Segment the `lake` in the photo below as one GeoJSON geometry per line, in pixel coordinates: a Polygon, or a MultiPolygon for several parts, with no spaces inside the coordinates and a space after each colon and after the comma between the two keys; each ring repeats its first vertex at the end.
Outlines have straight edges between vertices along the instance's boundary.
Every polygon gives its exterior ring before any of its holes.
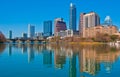
{"type": "Polygon", "coordinates": [[[47,45],[37,44],[0,44],[0,77],[120,77],[120,48],[118,47],[111,47],[107,45],[53,45],[45,44],[47,45]]]}

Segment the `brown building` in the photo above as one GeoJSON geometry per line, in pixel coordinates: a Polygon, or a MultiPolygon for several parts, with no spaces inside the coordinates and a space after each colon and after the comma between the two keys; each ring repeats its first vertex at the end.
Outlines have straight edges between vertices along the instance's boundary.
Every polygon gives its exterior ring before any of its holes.
{"type": "Polygon", "coordinates": [[[85,28],[84,32],[83,30],[84,36],[83,34],[84,38],[90,38],[94,37],[98,34],[100,33],[101,34],[105,34],[112,35],[118,32],[118,30],[116,26],[102,26],[101,25],[93,27],[85,28]]]}
{"type": "Polygon", "coordinates": [[[67,30],[66,24],[67,23],[63,21],[63,18],[56,18],[54,23],[55,27],[54,28],[54,32],[55,36],[56,36],[58,32],[67,30]]]}
{"type": "Polygon", "coordinates": [[[84,31],[85,29],[90,27],[94,27],[98,25],[100,25],[100,19],[99,15],[94,12],[89,12],[91,13],[81,13],[80,15],[79,28],[79,33],[81,37],[84,37],[84,31]]]}

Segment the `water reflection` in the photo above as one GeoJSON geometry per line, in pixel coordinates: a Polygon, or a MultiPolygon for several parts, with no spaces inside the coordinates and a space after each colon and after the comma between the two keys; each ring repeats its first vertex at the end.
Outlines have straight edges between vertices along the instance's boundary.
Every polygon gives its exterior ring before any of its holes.
{"type": "MultiPolygon", "coordinates": [[[[11,57],[14,50],[12,49],[20,49],[22,53],[23,54],[27,54],[28,56],[28,63],[34,62],[35,57],[39,55],[37,54],[42,54],[42,56],[40,56],[43,60],[42,64],[48,68],[52,68],[55,67],[55,69],[64,69],[67,62],[68,60],[68,69],[69,77],[78,77],[78,75],[82,77],[86,77],[88,75],[92,76],[96,76],[100,71],[104,69],[106,73],[111,73],[113,64],[117,61],[118,57],[120,54],[120,49],[115,47],[110,47],[106,45],[91,46],[89,45],[82,46],[76,45],[45,45],[31,44],[8,44],[7,46],[9,54],[11,57]],[[104,68],[100,67],[103,65],[104,68]],[[52,64],[53,63],[55,64],[52,64]]],[[[0,45],[0,53],[3,52],[6,46],[6,45],[2,44],[4,45],[0,45]]]]}
{"type": "Polygon", "coordinates": [[[51,67],[52,65],[52,51],[48,49],[50,48],[48,48],[45,46],[44,46],[42,51],[43,53],[43,64],[47,66],[47,67],[51,67]]]}
{"type": "Polygon", "coordinates": [[[80,49],[82,49],[80,53],[79,54],[80,62],[81,72],[85,72],[91,74],[91,75],[95,75],[101,70],[100,67],[100,63],[104,62],[102,63],[104,63],[104,68],[105,66],[104,70],[105,68],[106,72],[110,72],[112,68],[112,64],[116,61],[114,60],[118,60],[117,59],[120,54],[119,49],[117,49],[114,47],[111,48],[111,47],[104,45],[100,45],[102,46],[86,46],[82,48],[80,49]]]}
{"type": "Polygon", "coordinates": [[[6,47],[6,45],[4,44],[0,44],[0,54],[2,54],[6,47]]]}

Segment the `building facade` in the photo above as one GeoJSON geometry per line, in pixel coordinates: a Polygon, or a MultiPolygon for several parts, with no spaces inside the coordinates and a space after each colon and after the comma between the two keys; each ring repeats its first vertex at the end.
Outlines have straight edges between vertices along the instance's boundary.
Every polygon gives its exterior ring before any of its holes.
{"type": "Polygon", "coordinates": [[[36,33],[35,34],[36,38],[39,39],[43,39],[44,35],[43,37],[43,33],[38,32],[36,33]]]}
{"type": "Polygon", "coordinates": [[[28,37],[30,38],[34,38],[35,36],[35,26],[34,26],[30,24],[28,24],[28,37]]]}
{"type": "Polygon", "coordinates": [[[118,32],[118,30],[116,26],[104,26],[98,25],[100,26],[90,27],[85,29],[83,33],[85,33],[84,37],[87,38],[97,37],[95,36],[99,34],[104,34],[113,35],[118,32]]]}
{"type": "Polygon", "coordinates": [[[27,33],[22,33],[22,37],[23,39],[27,39],[27,33]]]}
{"type": "Polygon", "coordinates": [[[72,2],[70,5],[70,14],[69,27],[70,30],[76,31],[76,7],[72,2]]]}
{"type": "Polygon", "coordinates": [[[90,27],[94,27],[98,25],[100,25],[100,18],[95,12],[91,12],[87,14],[85,13],[81,13],[80,18],[79,32],[79,35],[80,33],[81,37],[85,37],[84,29],[85,31],[85,29],[90,27]]]}
{"type": "Polygon", "coordinates": [[[67,29],[66,24],[66,22],[64,22],[63,18],[57,18],[56,20],[55,18],[54,24],[55,28],[54,26],[54,35],[56,36],[58,32],[63,31],[65,31],[67,29]]]}
{"type": "Polygon", "coordinates": [[[44,21],[44,25],[43,29],[44,31],[44,35],[45,37],[52,36],[52,21],[44,21]]]}
{"type": "Polygon", "coordinates": [[[9,34],[9,39],[12,39],[12,31],[10,29],[9,34]]]}

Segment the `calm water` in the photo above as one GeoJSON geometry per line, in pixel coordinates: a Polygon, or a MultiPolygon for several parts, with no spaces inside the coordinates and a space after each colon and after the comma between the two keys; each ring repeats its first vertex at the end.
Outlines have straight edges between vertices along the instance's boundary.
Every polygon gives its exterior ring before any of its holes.
{"type": "Polygon", "coordinates": [[[120,77],[120,56],[119,58],[120,53],[120,49],[115,47],[110,47],[105,45],[93,46],[67,46],[61,45],[63,46],[51,45],[36,45],[12,44],[0,44],[0,77],[120,77]]]}

